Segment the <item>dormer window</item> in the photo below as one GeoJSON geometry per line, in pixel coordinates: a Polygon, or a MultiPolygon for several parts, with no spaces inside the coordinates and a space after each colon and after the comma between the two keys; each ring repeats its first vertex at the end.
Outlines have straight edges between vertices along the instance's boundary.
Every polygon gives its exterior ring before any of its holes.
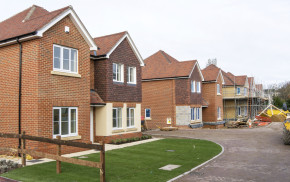
{"type": "Polygon", "coordinates": [[[124,82],[124,65],[122,64],[113,63],[113,81],[116,82],[124,82]]]}
{"type": "Polygon", "coordinates": [[[75,49],[57,45],[53,45],[53,71],[67,72],[70,73],[77,73],[78,71],[78,51],[75,49]]]}

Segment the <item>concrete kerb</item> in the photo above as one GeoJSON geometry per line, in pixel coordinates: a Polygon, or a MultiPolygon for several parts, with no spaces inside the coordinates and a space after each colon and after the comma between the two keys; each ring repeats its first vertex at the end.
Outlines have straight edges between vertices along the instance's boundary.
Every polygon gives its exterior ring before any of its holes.
{"type": "MultiPolygon", "coordinates": [[[[210,141],[219,145],[222,149],[222,150],[219,154],[199,165],[184,173],[178,176],[167,181],[168,182],[172,182],[182,177],[199,168],[212,161],[220,156],[224,153],[224,147],[220,144],[216,142],[209,140],[206,141],[210,141]]],[[[151,134],[152,136],[166,138],[175,138],[186,139],[190,139],[205,140],[203,139],[187,137],[183,137],[172,135],[167,135],[155,134],[151,134]]]]}

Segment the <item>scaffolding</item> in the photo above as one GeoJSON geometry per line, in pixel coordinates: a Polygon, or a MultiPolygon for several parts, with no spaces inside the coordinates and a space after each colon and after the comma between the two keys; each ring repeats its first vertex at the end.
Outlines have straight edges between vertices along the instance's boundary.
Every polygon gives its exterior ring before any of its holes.
{"type": "Polygon", "coordinates": [[[225,86],[222,88],[229,88],[234,87],[231,89],[223,89],[223,107],[224,119],[226,122],[231,121],[235,121],[239,120],[242,121],[246,121],[249,119],[254,120],[257,115],[267,107],[268,103],[268,99],[265,94],[264,95],[263,89],[257,89],[255,84],[253,82],[253,78],[251,83],[249,83],[249,88],[243,89],[241,89],[246,87],[244,87],[236,85],[234,79],[234,85],[229,86],[225,86]]]}

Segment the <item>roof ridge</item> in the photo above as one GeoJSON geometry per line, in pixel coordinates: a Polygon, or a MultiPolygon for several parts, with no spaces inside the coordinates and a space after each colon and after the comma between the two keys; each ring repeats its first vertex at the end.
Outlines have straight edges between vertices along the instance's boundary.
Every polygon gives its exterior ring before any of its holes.
{"type": "Polygon", "coordinates": [[[22,21],[23,22],[28,21],[26,20],[30,20],[29,19],[34,12],[36,8],[36,7],[34,4],[30,9],[29,11],[25,17],[22,21]]]}
{"type": "Polygon", "coordinates": [[[48,10],[48,13],[42,15],[28,20],[24,22],[28,22],[36,19],[41,18],[45,16],[49,15],[58,11],[64,10],[65,9],[70,8],[70,6],[66,6],[66,7],[58,9],[59,10],[55,10],[50,12],[48,10]]]}
{"type": "Polygon", "coordinates": [[[2,21],[0,23],[4,22],[22,13],[26,11],[31,8],[33,7],[31,5],[30,7],[24,10],[13,15],[6,19],[5,19],[2,21]]]}
{"type": "Polygon", "coordinates": [[[172,63],[167,56],[165,52],[161,50],[162,51],[160,51],[163,56],[164,56],[168,63],[169,61],[170,65],[172,63]]]}

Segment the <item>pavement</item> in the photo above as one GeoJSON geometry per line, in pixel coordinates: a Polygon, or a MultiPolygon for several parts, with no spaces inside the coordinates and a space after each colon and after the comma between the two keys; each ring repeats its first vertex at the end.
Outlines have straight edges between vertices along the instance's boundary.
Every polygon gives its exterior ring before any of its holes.
{"type": "Polygon", "coordinates": [[[151,131],[145,132],[154,136],[165,137],[181,137],[210,140],[224,146],[224,153],[220,156],[201,167],[178,179],[175,181],[186,182],[198,181],[207,182],[241,182],[245,181],[250,182],[277,182],[281,181],[283,182],[290,181],[290,145],[283,145],[282,136],[283,123],[273,123],[267,126],[257,128],[229,129],[195,129],[171,131],[151,131]]]}

